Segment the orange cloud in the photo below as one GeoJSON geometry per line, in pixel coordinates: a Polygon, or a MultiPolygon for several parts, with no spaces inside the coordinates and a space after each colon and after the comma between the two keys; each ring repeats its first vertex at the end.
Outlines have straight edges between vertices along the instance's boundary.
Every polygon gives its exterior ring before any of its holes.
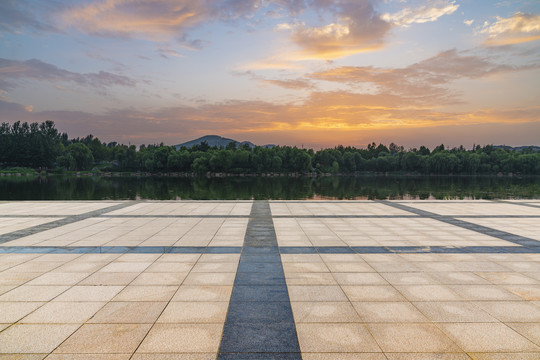
{"type": "Polygon", "coordinates": [[[186,29],[199,25],[215,16],[215,9],[211,6],[211,2],[206,0],[197,1],[181,0],[105,0],[80,6],[74,6],[60,15],[64,23],[85,32],[97,35],[127,37],[139,37],[151,40],[162,41],[174,38],[180,39],[185,38],[186,29]]]}
{"type": "Polygon", "coordinates": [[[395,95],[395,104],[409,106],[438,106],[457,103],[461,102],[459,94],[449,88],[453,81],[461,79],[475,79],[485,77],[493,74],[538,68],[540,65],[513,66],[494,63],[488,58],[463,54],[454,49],[440,53],[430,58],[403,68],[379,68],[370,66],[364,67],[344,66],[310,74],[311,79],[343,83],[350,85],[368,84],[375,88],[374,93],[378,95],[395,95]]]}
{"type": "Polygon", "coordinates": [[[261,82],[281,87],[288,89],[300,90],[307,89],[313,89],[314,85],[310,81],[303,79],[288,79],[284,80],[276,79],[260,79],[261,82]]]}
{"type": "MultiPolygon", "coordinates": [[[[393,134],[395,143],[400,141],[399,132],[428,131],[433,133],[450,126],[464,127],[488,124],[507,129],[508,134],[513,134],[519,124],[540,124],[540,107],[522,108],[507,110],[488,109],[469,112],[438,111],[427,107],[407,107],[395,102],[400,98],[388,95],[365,95],[342,92],[318,92],[313,94],[302,104],[276,104],[260,101],[231,101],[194,107],[184,106],[143,111],[128,109],[117,109],[100,115],[70,111],[29,111],[22,105],[0,101],[0,122],[54,120],[61,131],[66,131],[72,136],[83,136],[91,133],[106,141],[116,141],[136,143],[158,143],[162,141],[172,144],[210,133],[231,136],[241,139],[263,139],[260,143],[270,143],[315,146],[325,140],[325,146],[332,146],[339,143],[356,144],[344,140],[369,134],[393,134]],[[284,142],[285,135],[297,142],[284,142]]],[[[523,139],[531,138],[531,133],[523,132],[523,139]]],[[[482,141],[482,134],[477,134],[477,143],[482,141]]],[[[460,138],[452,138],[453,142],[459,144],[460,138]]]]}
{"type": "Polygon", "coordinates": [[[497,17],[497,21],[493,24],[485,23],[480,33],[488,35],[488,37],[485,43],[489,46],[495,46],[516,44],[538,40],[540,39],[540,15],[527,14],[518,12],[508,18],[497,17]]]}
{"type": "Polygon", "coordinates": [[[316,1],[311,4],[315,9],[331,13],[335,18],[334,22],[321,26],[309,26],[304,23],[280,24],[275,29],[279,31],[290,31],[291,40],[302,50],[288,55],[288,60],[334,59],[366,51],[371,51],[379,49],[383,46],[384,37],[390,29],[390,24],[383,20],[368,1],[356,1],[346,0],[344,1],[316,1]]]}

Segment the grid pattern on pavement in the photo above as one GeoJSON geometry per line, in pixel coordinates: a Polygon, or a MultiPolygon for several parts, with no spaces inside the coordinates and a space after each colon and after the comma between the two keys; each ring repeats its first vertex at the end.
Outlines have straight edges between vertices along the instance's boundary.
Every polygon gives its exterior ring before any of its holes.
{"type": "Polygon", "coordinates": [[[300,359],[513,359],[540,359],[540,269],[539,200],[495,202],[487,201],[332,201],[208,202],[12,202],[0,203],[0,358],[51,359],[300,359]],[[282,326],[282,331],[264,331],[282,326]]]}

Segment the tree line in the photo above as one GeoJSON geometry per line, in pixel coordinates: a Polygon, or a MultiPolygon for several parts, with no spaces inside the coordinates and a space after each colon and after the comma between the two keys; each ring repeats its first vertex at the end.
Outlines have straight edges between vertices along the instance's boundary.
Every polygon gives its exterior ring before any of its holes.
{"type": "Polygon", "coordinates": [[[201,174],[216,173],[246,174],[275,173],[310,173],[353,174],[361,172],[401,172],[421,174],[480,174],[515,173],[540,176],[540,153],[531,148],[518,150],[490,145],[475,145],[470,150],[463,147],[447,148],[442,144],[431,150],[424,146],[407,150],[393,143],[388,146],[373,143],[364,148],[338,146],[317,151],[288,146],[262,147],[238,146],[235,142],[223,147],[211,147],[205,142],[190,148],[182,147],[178,149],[163,144],[141,145],[138,150],[135,145],[129,146],[115,142],[106,143],[91,135],[81,138],[69,139],[67,134],[59,132],[52,121],[40,123],[2,123],[0,127],[0,167],[19,166],[37,168],[56,168],[70,170],[133,171],[162,172],[181,172],[201,174]]]}

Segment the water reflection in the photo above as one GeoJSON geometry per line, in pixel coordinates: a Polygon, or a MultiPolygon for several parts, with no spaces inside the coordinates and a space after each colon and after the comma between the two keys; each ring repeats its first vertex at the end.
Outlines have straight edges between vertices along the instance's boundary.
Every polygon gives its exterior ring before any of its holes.
{"type": "Polygon", "coordinates": [[[272,178],[260,177],[196,178],[160,177],[79,177],[51,176],[46,178],[5,177],[0,179],[0,200],[61,200],[144,199],[163,200],[186,199],[222,199],[226,200],[241,199],[416,199],[536,199],[540,198],[540,177],[513,178],[483,177],[423,177],[385,176],[298,178],[290,177],[278,177],[272,178]]]}

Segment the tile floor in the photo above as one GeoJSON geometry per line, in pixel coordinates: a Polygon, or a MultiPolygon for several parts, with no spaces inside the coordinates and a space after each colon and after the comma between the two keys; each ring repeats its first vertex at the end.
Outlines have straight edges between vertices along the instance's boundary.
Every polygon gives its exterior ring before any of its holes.
{"type": "Polygon", "coordinates": [[[109,202],[0,202],[0,359],[165,359],[346,359],[540,359],[540,200],[500,202],[482,201],[270,201],[268,211],[252,213],[251,219],[261,219],[263,226],[250,219],[253,201],[109,202]],[[245,350],[225,351],[236,346],[245,350]]]}

